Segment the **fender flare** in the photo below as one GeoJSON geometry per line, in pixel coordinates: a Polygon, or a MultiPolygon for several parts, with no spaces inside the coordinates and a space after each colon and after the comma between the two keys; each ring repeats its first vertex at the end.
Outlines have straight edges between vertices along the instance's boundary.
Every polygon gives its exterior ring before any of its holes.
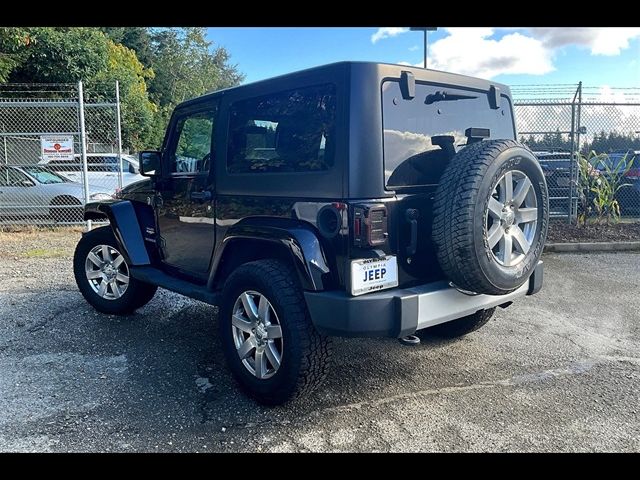
{"type": "Polygon", "coordinates": [[[120,246],[127,262],[131,266],[138,266],[149,265],[151,262],[143,239],[135,209],[131,201],[127,200],[118,200],[109,202],[91,202],[86,204],[84,210],[84,220],[96,220],[108,218],[116,239],[120,246]]]}
{"type": "Polygon", "coordinates": [[[308,291],[320,291],[326,289],[326,280],[322,277],[331,273],[321,244],[316,233],[311,226],[297,220],[280,218],[253,217],[244,219],[228,229],[223,239],[218,244],[214,256],[208,286],[213,288],[218,278],[220,262],[225,258],[225,252],[231,251],[230,246],[246,240],[262,242],[283,250],[291,260],[303,288],[308,291]]]}

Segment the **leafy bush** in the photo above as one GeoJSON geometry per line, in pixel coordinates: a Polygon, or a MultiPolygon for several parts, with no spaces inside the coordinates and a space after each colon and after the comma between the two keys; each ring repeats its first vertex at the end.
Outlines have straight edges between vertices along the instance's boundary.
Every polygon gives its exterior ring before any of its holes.
{"type": "Polygon", "coordinates": [[[627,160],[626,154],[616,162],[612,161],[606,153],[597,154],[592,149],[587,156],[578,153],[578,223],[584,225],[589,217],[595,212],[599,223],[604,222],[608,224],[612,221],[617,222],[620,216],[620,207],[617,197],[619,190],[630,185],[624,182],[625,176],[632,167],[634,159],[627,160]]]}

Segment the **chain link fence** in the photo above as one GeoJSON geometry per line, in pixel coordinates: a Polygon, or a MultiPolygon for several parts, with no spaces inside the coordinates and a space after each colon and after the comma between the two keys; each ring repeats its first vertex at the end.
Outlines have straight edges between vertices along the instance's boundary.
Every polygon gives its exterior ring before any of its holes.
{"type": "MultiPolygon", "coordinates": [[[[82,224],[82,206],[88,201],[108,198],[124,186],[141,179],[136,158],[122,152],[121,143],[119,94],[117,83],[107,85],[93,85],[84,92],[82,84],[0,84],[0,225],[82,224]]],[[[547,179],[550,193],[551,217],[574,222],[579,218],[593,218],[619,213],[623,218],[640,219],[640,88],[585,87],[580,83],[575,85],[516,85],[512,87],[515,113],[520,139],[537,154],[547,179]],[[593,149],[599,156],[588,157],[593,149]]]]}
{"type": "Polygon", "coordinates": [[[83,223],[82,206],[89,201],[110,198],[123,186],[140,179],[137,159],[122,152],[121,144],[119,93],[117,83],[110,85],[94,85],[90,91],[83,92],[83,84],[0,84],[0,225],[70,225],[83,223]]]}
{"type": "Polygon", "coordinates": [[[564,219],[569,222],[616,218],[620,217],[628,221],[640,221],[640,88],[585,87],[580,83],[576,85],[517,85],[512,87],[516,121],[521,141],[529,146],[537,156],[547,179],[550,196],[550,213],[552,218],[564,219]]]}

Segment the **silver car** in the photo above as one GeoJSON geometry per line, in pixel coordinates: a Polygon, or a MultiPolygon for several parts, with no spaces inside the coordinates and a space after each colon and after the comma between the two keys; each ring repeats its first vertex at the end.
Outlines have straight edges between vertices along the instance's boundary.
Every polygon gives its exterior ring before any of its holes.
{"type": "MultiPolygon", "coordinates": [[[[119,189],[120,184],[119,180],[120,170],[117,154],[105,154],[87,153],[87,176],[89,184],[98,186],[112,194],[116,193],[119,189]]],[[[82,161],[80,155],[75,155],[74,161],[65,161],[57,160],[48,162],[41,160],[38,164],[47,168],[75,182],[82,182],[83,172],[82,161]]],[[[139,168],[138,159],[134,156],[122,154],[122,187],[146,178],[139,174],[139,168]]]]}
{"type": "MultiPolygon", "coordinates": [[[[82,220],[82,206],[84,202],[84,192],[82,184],[70,180],[44,167],[35,165],[25,166],[8,166],[0,165],[0,217],[27,217],[38,216],[49,217],[59,223],[70,222],[77,222],[82,220]]],[[[113,197],[106,189],[89,185],[89,201],[107,200],[113,197]]]]}

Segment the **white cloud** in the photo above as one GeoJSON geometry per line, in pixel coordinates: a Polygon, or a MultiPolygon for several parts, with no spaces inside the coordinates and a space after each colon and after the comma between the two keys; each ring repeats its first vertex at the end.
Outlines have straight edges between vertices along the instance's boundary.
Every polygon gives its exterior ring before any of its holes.
{"type": "Polygon", "coordinates": [[[449,35],[433,43],[429,49],[429,68],[488,78],[507,73],[516,74],[529,74],[542,75],[554,70],[552,62],[552,51],[544,47],[542,40],[523,35],[519,32],[510,33],[499,39],[491,38],[496,31],[491,28],[447,28],[449,35]]]}
{"type": "Polygon", "coordinates": [[[420,49],[420,46],[419,45],[416,45],[409,47],[408,51],[416,51],[420,49]]]}
{"type": "Polygon", "coordinates": [[[589,48],[592,55],[604,55],[608,56],[619,55],[622,50],[629,47],[629,41],[635,38],[640,38],[640,28],[630,27],[631,28],[608,27],[599,28],[589,27],[571,27],[559,28],[529,28],[528,31],[536,38],[540,39],[546,48],[560,48],[569,45],[576,45],[589,48]]]}
{"type": "MultiPolygon", "coordinates": [[[[640,28],[616,28],[558,27],[554,28],[445,28],[446,36],[429,44],[429,67],[431,68],[487,78],[491,78],[501,74],[521,74],[542,75],[555,70],[553,59],[557,52],[563,48],[572,45],[589,49],[591,55],[619,55],[624,49],[629,48],[631,40],[640,38],[640,28]]],[[[398,63],[406,65],[422,66],[422,62],[414,63],[404,61],[398,63]]],[[[380,38],[386,38],[387,34],[383,34],[380,29],[376,34],[380,33],[380,38]]]]}
{"type": "Polygon", "coordinates": [[[413,64],[413,63],[406,61],[400,61],[395,63],[399,64],[397,65],[402,65],[414,67],[423,67],[423,61],[413,64]]]}
{"type": "Polygon", "coordinates": [[[371,37],[371,42],[374,44],[383,39],[397,36],[401,34],[409,31],[409,28],[405,27],[382,27],[377,30],[371,37]]]}

